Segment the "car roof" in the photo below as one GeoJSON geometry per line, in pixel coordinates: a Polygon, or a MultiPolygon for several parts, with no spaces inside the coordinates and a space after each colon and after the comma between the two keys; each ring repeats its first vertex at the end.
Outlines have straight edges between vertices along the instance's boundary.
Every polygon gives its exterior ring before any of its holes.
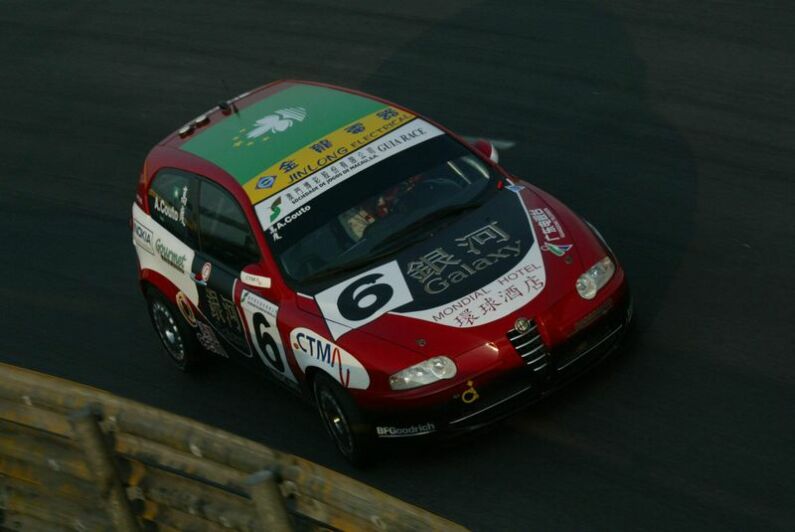
{"type": "Polygon", "coordinates": [[[340,159],[390,130],[384,126],[396,119],[404,121],[414,119],[415,115],[388,102],[353,91],[318,83],[290,80],[273,83],[231,99],[225,109],[217,107],[195,119],[163,141],[160,145],[180,150],[208,161],[225,171],[241,186],[253,205],[272,196],[336,160],[340,159]]]}

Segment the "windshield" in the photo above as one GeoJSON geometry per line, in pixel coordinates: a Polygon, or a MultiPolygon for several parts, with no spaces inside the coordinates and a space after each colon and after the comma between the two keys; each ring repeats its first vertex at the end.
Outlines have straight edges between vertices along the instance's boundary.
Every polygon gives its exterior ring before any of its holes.
{"type": "Polygon", "coordinates": [[[397,154],[364,170],[337,186],[317,196],[298,211],[296,216],[286,219],[290,223],[279,223],[265,231],[270,246],[287,280],[299,286],[310,285],[338,277],[371,264],[429,236],[479,205],[495,190],[496,179],[491,168],[466,148],[446,135],[441,135],[397,154]]]}

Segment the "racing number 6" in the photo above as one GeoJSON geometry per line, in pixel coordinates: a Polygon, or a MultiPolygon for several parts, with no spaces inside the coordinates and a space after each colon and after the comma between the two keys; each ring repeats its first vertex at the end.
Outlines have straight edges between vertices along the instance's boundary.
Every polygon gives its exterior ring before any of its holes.
{"type": "Polygon", "coordinates": [[[379,273],[373,273],[362,277],[345,288],[340,294],[337,303],[340,314],[347,320],[354,322],[366,319],[388,304],[394,294],[394,290],[389,284],[375,282],[384,275],[379,273]]]}
{"type": "Polygon", "coordinates": [[[285,368],[280,356],[276,343],[272,336],[266,330],[270,328],[270,324],[262,313],[255,313],[253,317],[254,333],[260,354],[264,354],[263,361],[268,363],[275,368],[278,372],[283,373],[285,368]]]}

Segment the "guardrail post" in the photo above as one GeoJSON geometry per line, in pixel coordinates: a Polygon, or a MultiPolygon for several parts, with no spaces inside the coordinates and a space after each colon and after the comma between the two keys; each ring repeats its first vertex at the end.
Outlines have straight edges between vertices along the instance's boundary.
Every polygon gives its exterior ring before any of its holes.
{"type": "Polygon", "coordinates": [[[108,503],[108,510],[116,530],[124,532],[138,532],[140,529],[121,481],[110,451],[106,443],[104,435],[97,421],[101,416],[101,405],[92,404],[80,409],[69,416],[69,421],[72,426],[74,437],[85,454],[87,463],[99,485],[100,492],[108,503]]]}
{"type": "Polygon", "coordinates": [[[253,474],[246,479],[246,483],[250,488],[252,499],[264,530],[271,532],[291,532],[292,528],[286,506],[278,485],[276,475],[271,470],[265,470],[253,474]]]}

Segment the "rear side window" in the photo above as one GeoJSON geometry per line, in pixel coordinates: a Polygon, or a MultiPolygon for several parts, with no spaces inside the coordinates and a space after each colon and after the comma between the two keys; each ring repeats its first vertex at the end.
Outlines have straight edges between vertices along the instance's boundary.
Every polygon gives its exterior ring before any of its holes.
{"type": "Polygon", "coordinates": [[[148,197],[149,211],[153,219],[181,240],[192,247],[196,248],[196,221],[194,211],[194,199],[195,189],[198,183],[197,179],[189,174],[171,169],[164,169],[156,175],[149,189],[148,197]]]}
{"type": "Polygon", "coordinates": [[[226,191],[214,184],[207,181],[203,181],[200,193],[199,208],[199,220],[201,244],[202,251],[233,269],[240,272],[245,266],[259,261],[260,255],[253,234],[246,218],[241,208],[235,199],[226,191]]]}

